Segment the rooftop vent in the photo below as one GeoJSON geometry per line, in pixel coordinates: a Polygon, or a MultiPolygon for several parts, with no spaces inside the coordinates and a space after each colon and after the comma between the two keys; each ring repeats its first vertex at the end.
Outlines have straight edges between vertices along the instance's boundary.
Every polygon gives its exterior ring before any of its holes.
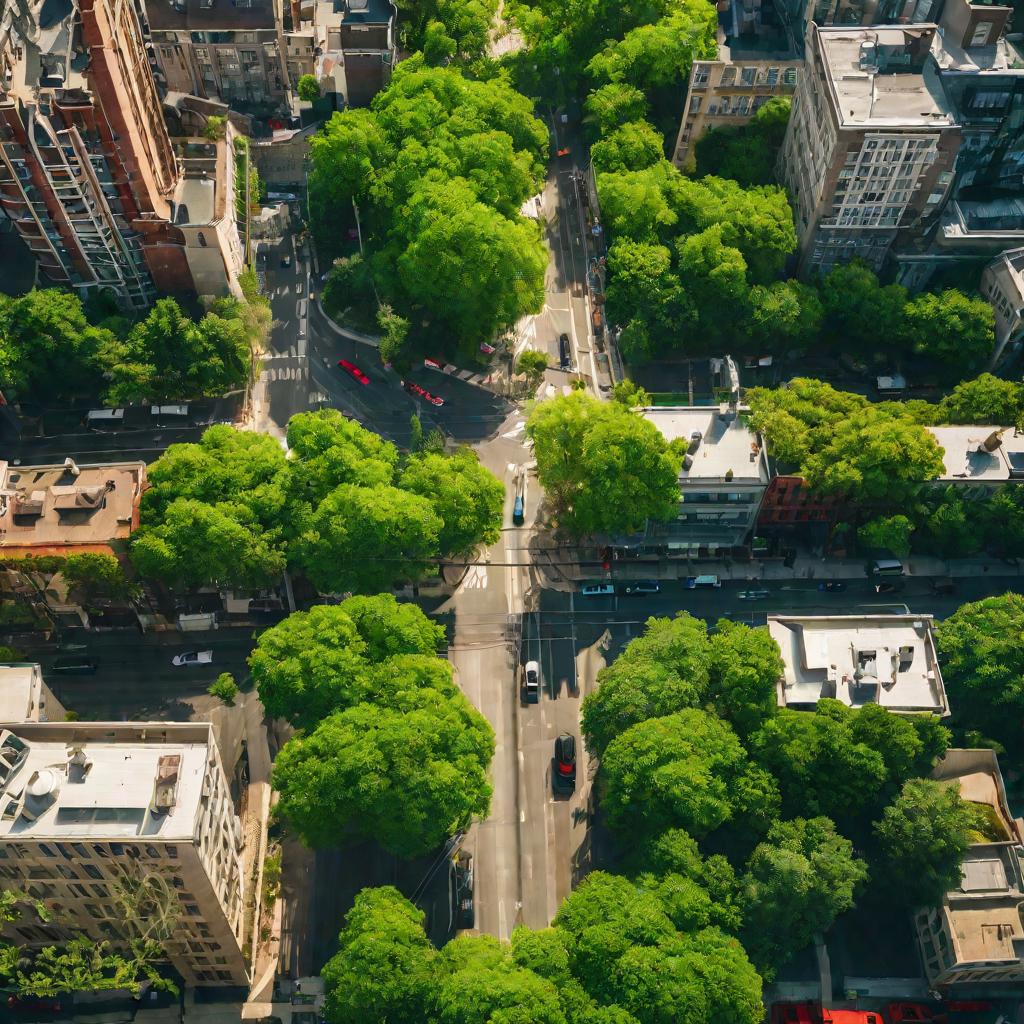
{"type": "Polygon", "coordinates": [[[181,754],[160,756],[158,762],[152,810],[154,814],[166,814],[176,805],[176,793],[181,762],[181,754]]]}
{"type": "Polygon", "coordinates": [[[998,449],[1002,444],[1001,431],[994,431],[980,443],[977,450],[980,453],[991,453],[998,449]]]}
{"type": "Polygon", "coordinates": [[[69,457],[64,460],[64,469],[67,474],[73,477],[78,477],[80,473],[80,470],[73,458],[69,457]]]}

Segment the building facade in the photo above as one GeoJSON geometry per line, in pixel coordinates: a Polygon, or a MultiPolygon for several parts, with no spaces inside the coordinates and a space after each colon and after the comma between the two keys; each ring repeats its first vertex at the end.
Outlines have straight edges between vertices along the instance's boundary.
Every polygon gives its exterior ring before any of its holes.
{"type": "Polygon", "coordinates": [[[284,111],[289,108],[289,89],[284,22],[281,0],[235,0],[231,3],[217,3],[213,0],[145,0],[149,31],[162,79],[160,85],[165,91],[187,93],[221,101],[236,109],[260,107],[284,111]]]}
{"type": "Polygon", "coordinates": [[[986,266],[982,274],[979,289],[981,293],[991,304],[995,318],[996,345],[991,362],[996,365],[1005,358],[1018,353],[1024,340],[1024,247],[1004,252],[986,266]]]}
{"type": "Polygon", "coordinates": [[[920,909],[914,917],[918,946],[930,988],[943,992],[956,984],[977,987],[1019,985],[1024,979],[1024,886],[1022,821],[1013,817],[1007,803],[1005,787],[995,754],[991,750],[949,749],[936,767],[932,777],[941,782],[958,786],[961,797],[985,810],[986,830],[985,839],[970,846],[963,863],[961,885],[947,893],[940,906],[920,909]]]}
{"type": "Polygon", "coordinates": [[[0,206],[35,256],[45,284],[67,285],[81,292],[108,290],[130,309],[147,309],[159,292],[190,292],[198,290],[190,268],[185,234],[174,226],[174,200],[181,175],[148,66],[141,28],[134,6],[127,0],[72,0],[56,8],[42,0],[21,0],[4,14],[8,75],[0,84],[0,206]]]}
{"type": "Polygon", "coordinates": [[[644,550],[680,557],[727,557],[749,550],[760,506],[770,478],[767,458],[761,438],[740,419],[738,408],[715,406],[706,407],[655,407],[638,410],[642,416],[657,427],[667,442],[683,440],[689,445],[679,476],[680,504],[676,519],[667,523],[650,523],[640,544],[644,550]]]}
{"type": "Polygon", "coordinates": [[[695,61],[691,71],[684,110],[673,155],[673,163],[681,169],[688,170],[694,166],[694,148],[705,132],[712,128],[747,124],[762,106],[772,98],[793,95],[802,61],[787,53],[759,55],[720,42],[718,60],[695,61]]]}
{"type": "Polygon", "coordinates": [[[867,29],[811,27],[806,70],[798,83],[791,118],[779,158],[779,173],[793,199],[800,274],[822,273],[856,258],[880,270],[901,234],[920,236],[936,221],[950,188],[960,142],[960,128],[945,106],[929,56],[936,25],[867,29]]]}
{"type": "Polygon", "coordinates": [[[174,967],[190,985],[247,985],[251,969],[243,949],[244,906],[241,829],[209,723],[33,723],[11,724],[0,732],[0,887],[27,893],[49,909],[50,921],[27,916],[3,926],[9,939],[27,947],[59,943],[80,934],[118,944],[141,937],[160,942],[174,967]]]}
{"type": "Polygon", "coordinates": [[[336,106],[365,107],[377,93],[388,85],[397,57],[395,26],[397,10],[391,0],[318,0],[314,15],[319,54],[316,73],[324,93],[334,94],[336,106]]]}

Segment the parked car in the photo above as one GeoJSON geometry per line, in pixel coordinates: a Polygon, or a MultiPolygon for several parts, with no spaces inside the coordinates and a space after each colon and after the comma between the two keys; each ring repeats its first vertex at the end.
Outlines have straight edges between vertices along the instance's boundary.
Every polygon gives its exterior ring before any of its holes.
{"type": "Polygon", "coordinates": [[[707,574],[686,578],[686,588],[693,589],[704,587],[721,588],[721,581],[718,575],[712,574],[707,574]]]}
{"type": "Polygon", "coordinates": [[[770,597],[770,591],[766,589],[756,589],[752,590],[739,591],[738,598],[741,600],[763,600],[770,597]]]}
{"type": "Polygon", "coordinates": [[[454,871],[454,884],[456,905],[455,922],[455,930],[467,930],[475,927],[474,876],[472,855],[464,850],[460,850],[455,860],[454,871]]]}
{"type": "Polygon", "coordinates": [[[48,671],[58,674],[73,675],[94,675],[98,668],[98,660],[84,655],[79,656],[72,656],[58,657],[48,671]]]}
{"type": "Polygon", "coordinates": [[[525,703],[539,703],[540,693],[540,670],[538,662],[534,661],[530,661],[526,663],[524,670],[524,680],[522,690],[522,698],[525,703]]]}
{"type": "Polygon", "coordinates": [[[516,494],[514,501],[513,514],[513,524],[518,526],[523,524],[525,520],[523,498],[522,494],[516,494]]]}
{"type": "Polygon", "coordinates": [[[576,746],[575,739],[571,734],[562,733],[555,740],[552,780],[553,788],[557,791],[570,793],[575,790],[576,770],[576,746]]]}
{"type": "Polygon", "coordinates": [[[444,405],[444,399],[431,393],[421,386],[413,382],[403,380],[401,383],[403,388],[409,393],[419,396],[432,405],[439,407],[444,405]]]}
{"type": "Polygon", "coordinates": [[[339,359],[338,366],[352,377],[358,382],[364,386],[369,385],[370,381],[368,377],[357,365],[346,359],[339,359]]]}
{"type": "Polygon", "coordinates": [[[559,337],[559,350],[560,368],[564,371],[570,371],[572,366],[570,340],[568,334],[562,333],[559,337]]]}
{"type": "Polygon", "coordinates": [[[570,155],[571,151],[570,147],[562,147],[557,150],[557,155],[560,157],[564,157],[570,155]]]}
{"type": "Polygon", "coordinates": [[[841,581],[833,580],[819,582],[817,589],[822,592],[829,592],[831,593],[842,592],[846,590],[846,583],[841,581]]]}
{"type": "Polygon", "coordinates": [[[903,590],[903,583],[898,581],[896,582],[884,582],[876,584],[874,589],[877,594],[895,593],[903,590]]]}
{"type": "Polygon", "coordinates": [[[581,587],[580,593],[584,597],[590,597],[613,596],[615,593],[615,588],[613,584],[609,583],[597,583],[595,584],[587,584],[581,587]]]}
{"type": "Polygon", "coordinates": [[[627,595],[656,594],[660,592],[660,584],[658,581],[646,580],[637,580],[623,586],[623,592],[627,595]]]}
{"type": "Polygon", "coordinates": [[[941,595],[948,595],[955,592],[955,584],[953,579],[949,577],[941,577],[930,580],[929,585],[930,589],[934,594],[941,595]]]}
{"type": "Polygon", "coordinates": [[[213,651],[210,650],[186,652],[172,657],[172,665],[176,667],[183,667],[213,663],[213,651]]]}

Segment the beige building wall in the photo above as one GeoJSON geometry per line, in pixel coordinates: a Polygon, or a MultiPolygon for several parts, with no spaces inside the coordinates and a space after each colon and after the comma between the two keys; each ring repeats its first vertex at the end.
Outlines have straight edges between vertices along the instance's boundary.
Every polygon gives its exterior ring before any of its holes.
{"type": "Polygon", "coordinates": [[[707,130],[728,125],[740,125],[748,123],[764,103],[775,96],[790,96],[795,89],[802,60],[781,58],[732,58],[728,47],[723,44],[720,48],[720,59],[712,61],[695,61],[690,75],[685,106],[672,159],[674,164],[682,170],[692,170],[694,166],[694,147],[707,130]]]}
{"type": "Polygon", "coordinates": [[[991,361],[992,365],[997,364],[1003,357],[1018,349],[1024,339],[1024,248],[1006,251],[985,267],[980,280],[980,290],[992,306],[995,318],[996,345],[991,361]]]}
{"type": "Polygon", "coordinates": [[[81,933],[117,944],[150,929],[188,985],[247,985],[250,965],[243,951],[244,894],[241,855],[244,840],[209,723],[29,723],[0,732],[0,774],[4,782],[0,815],[0,888],[24,891],[52,910],[52,922],[25,919],[3,926],[7,938],[28,945],[46,945],[81,933]],[[118,894],[143,888],[151,897],[149,910],[131,927],[126,927],[118,894]],[[152,794],[143,821],[135,818],[140,790],[152,794]]]}

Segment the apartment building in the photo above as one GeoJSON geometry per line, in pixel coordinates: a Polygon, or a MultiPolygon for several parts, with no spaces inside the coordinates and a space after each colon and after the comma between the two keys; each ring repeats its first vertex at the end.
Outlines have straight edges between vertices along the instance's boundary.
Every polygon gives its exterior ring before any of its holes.
{"type": "Polygon", "coordinates": [[[992,306],[995,318],[996,345],[991,361],[994,366],[1004,358],[1019,352],[1024,336],[1024,248],[1016,248],[1002,253],[986,266],[982,273],[979,290],[992,306]]]}
{"type": "Polygon", "coordinates": [[[872,702],[894,713],[929,713],[947,717],[950,712],[933,638],[931,615],[844,615],[822,616],[768,615],[768,631],[780,649],[785,670],[777,685],[778,706],[812,711],[820,699],[833,698],[854,709],[872,702]]]}
{"type": "Polygon", "coordinates": [[[900,235],[920,236],[936,221],[951,185],[962,133],[944,102],[935,67],[929,57],[936,30],[935,24],[905,27],[849,28],[811,26],[805,71],[798,82],[791,119],[779,157],[779,172],[794,202],[800,274],[826,273],[834,266],[857,258],[880,270],[900,235]]]}
{"type": "Polygon", "coordinates": [[[368,106],[373,97],[388,85],[397,57],[395,26],[397,9],[391,0],[317,0],[314,17],[320,54],[316,74],[325,92],[335,94],[337,106],[362,107],[368,106]]]}
{"type": "MultiPolygon", "coordinates": [[[[0,82],[0,209],[11,219],[38,262],[44,283],[66,285],[82,292],[107,289],[129,308],[146,309],[160,292],[196,292],[184,232],[173,224],[180,171],[146,60],[140,24],[133,5],[119,0],[19,0],[4,10],[0,46],[7,54],[5,78],[0,82]]],[[[236,262],[228,251],[221,253],[225,267],[236,262]]]]}
{"type": "Polygon", "coordinates": [[[6,937],[26,947],[58,943],[79,934],[116,944],[143,936],[160,942],[173,966],[190,985],[247,985],[250,963],[243,951],[243,908],[242,835],[210,723],[39,723],[11,724],[0,730],[0,887],[28,893],[48,907],[50,921],[27,916],[3,926],[6,937]]]}
{"type": "Polygon", "coordinates": [[[985,813],[984,839],[971,845],[963,862],[961,885],[947,893],[940,906],[920,909],[914,917],[918,946],[930,988],[943,992],[955,985],[969,985],[975,989],[1020,984],[1024,979],[1024,869],[1024,837],[1021,820],[1014,818],[1008,807],[1005,788],[995,753],[991,750],[949,749],[933,771],[933,779],[958,787],[961,797],[979,806],[985,813]]]}
{"type": "Polygon", "coordinates": [[[749,548],[761,503],[770,479],[769,467],[762,439],[740,419],[738,408],[714,406],[705,407],[658,407],[639,409],[640,414],[657,427],[667,441],[684,440],[689,446],[679,475],[680,505],[676,519],[668,523],[650,523],[640,544],[643,550],[679,557],[727,557],[749,548]]]}
{"type": "Polygon", "coordinates": [[[286,111],[289,107],[289,85],[282,0],[181,0],[144,0],[148,27],[162,79],[159,84],[165,91],[187,93],[224,102],[234,109],[266,108],[286,111]]]}
{"type": "Polygon", "coordinates": [[[762,106],[772,98],[793,95],[801,62],[791,51],[760,53],[743,47],[740,42],[731,45],[723,39],[719,43],[717,60],[695,61],[691,71],[684,110],[673,155],[673,163],[682,170],[691,170],[694,165],[694,148],[705,132],[712,128],[747,124],[762,106]]]}

